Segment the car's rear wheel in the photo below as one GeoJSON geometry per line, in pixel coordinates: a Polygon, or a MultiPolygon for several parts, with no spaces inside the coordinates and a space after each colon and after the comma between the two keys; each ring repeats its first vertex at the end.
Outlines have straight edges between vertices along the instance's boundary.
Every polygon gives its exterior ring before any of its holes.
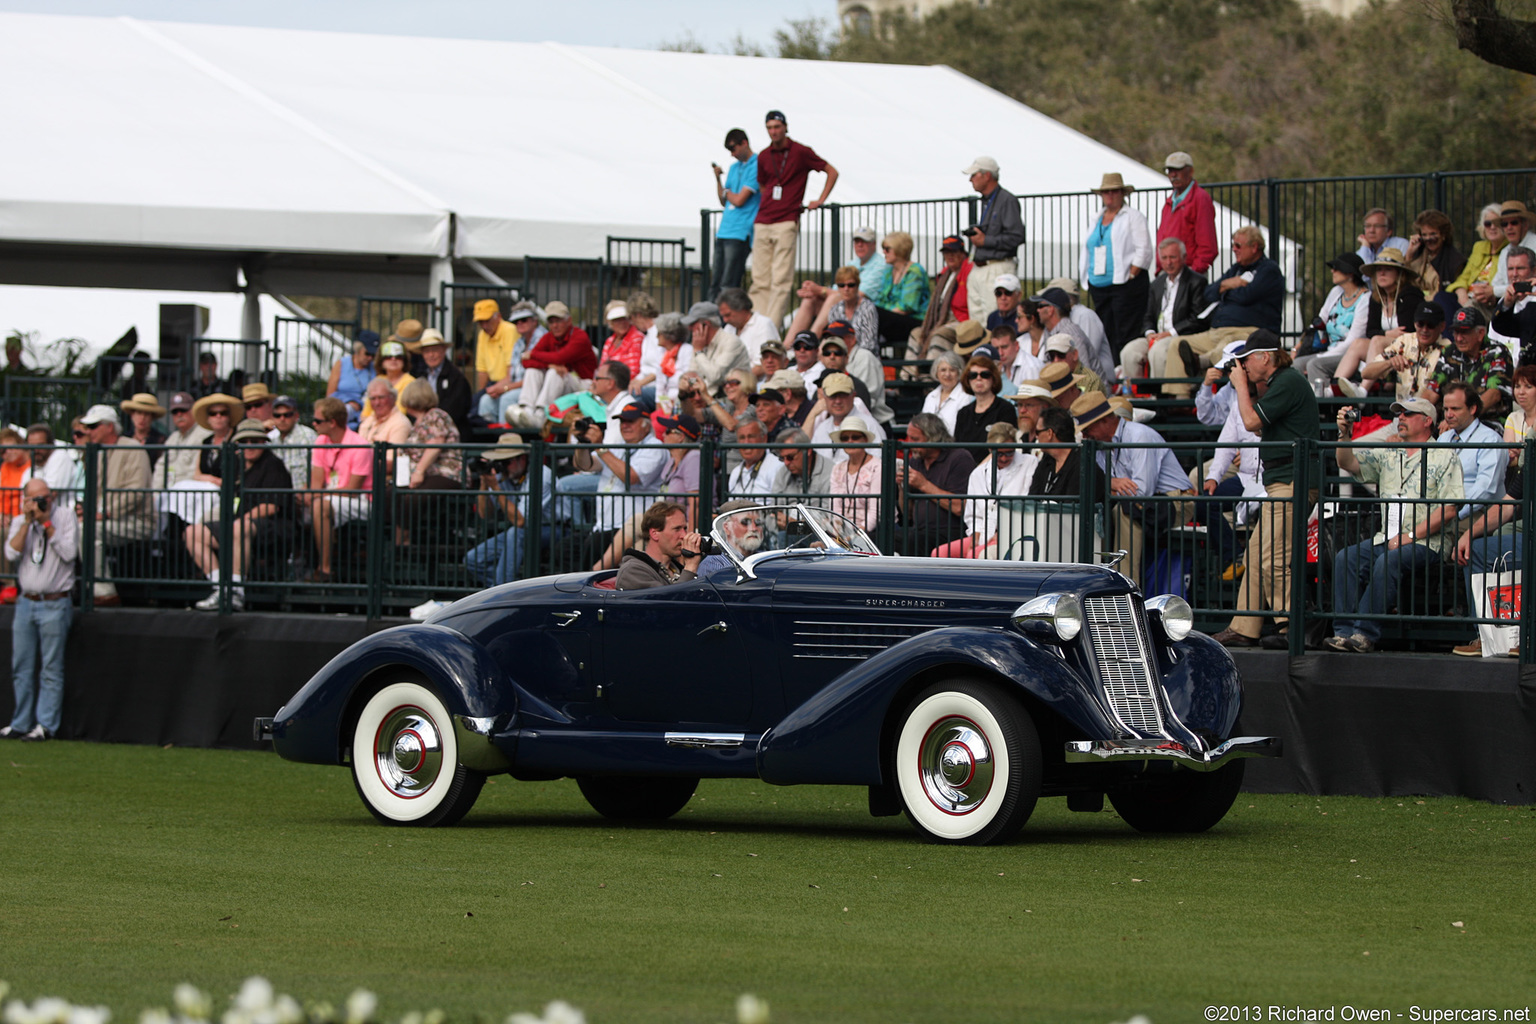
{"type": "Polygon", "coordinates": [[[351,746],[352,774],[357,791],[372,814],[384,824],[425,826],[450,825],[460,820],[476,801],[486,777],[459,764],[457,741],[449,712],[431,689],[414,681],[389,684],[372,696],[363,707],[353,731],[351,746]]]}
{"type": "Polygon", "coordinates": [[[1031,717],[1019,702],[999,687],[969,680],[951,680],[929,687],[917,695],[903,716],[896,742],[894,770],[903,805],[911,823],[934,842],[981,845],[1006,839],[1017,833],[1031,815],[1041,790],[1042,764],[1038,734],[1031,717]]]}
{"type": "Polygon", "coordinates": [[[1244,760],[1235,760],[1213,772],[1200,772],[1180,769],[1165,776],[1135,780],[1107,792],[1110,802],[1122,819],[1139,831],[1150,833],[1192,833],[1207,831],[1224,817],[1236,799],[1244,777],[1244,760]]]}
{"type": "Polygon", "coordinates": [[[612,776],[588,776],[577,778],[579,789],[595,811],[610,819],[638,821],[659,821],[672,817],[689,802],[699,782],[699,778],[664,778],[612,776]]]}

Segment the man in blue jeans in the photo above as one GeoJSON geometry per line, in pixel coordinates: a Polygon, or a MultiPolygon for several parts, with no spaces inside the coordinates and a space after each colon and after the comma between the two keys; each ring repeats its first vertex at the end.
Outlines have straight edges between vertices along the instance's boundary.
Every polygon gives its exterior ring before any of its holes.
{"type": "Polygon", "coordinates": [[[725,138],[725,147],[735,160],[729,171],[725,171],[717,164],[711,164],[716,180],[717,198],[725,209],[716,230],[710,286],[706,297],[708,301],[714,302],[724,288],[740,288],[753,238],[753,227],[761,198],[758,189],[757,160],[744,129],[732,128],[725,138]]]}
{"type": "Polygon", "coordinates": [[[1438,410],[1426,399],[1415,397],[1391,405],[1402,447],[1354,449],[1348,446],[1351,425],[1343,407],[1337,416],[1341,443],[1336,454],[1340,470],[1375,485],[1381,501],[1381,528],[1374,536],[1337,552],[1334,559],[1334,636],[1324,641],[1330,650],[1360,653],[1373,651],[1382,631],[1377,617],[1397,605],[1402,575],[1454,556],[1457,539],[1458,509],[1464,497],[1461,462],[1454,450],[1433,443],[1438,410]]]}
{"type": "Polygon", "coordinates": [[[72,507],[55,509],[51,489],[43,479],[32,479],[23,490],[23,512],[12,519],[5,546],[5,556],[18,566],[19,593],[12,628],[15,711],[10,724],[0,730],[0,737],[40,741],[56,737],[61,723],[65,650],[72,615],[71,596],[75,580],[74,563],[78,553],[78,524],[72,507]]]}
{"type": "MultiPolygon", "coordinates": [[[[482,586],[491,587],[515,580],[520,577],[525,545],[526,515],[529,509],[529,448],[518,433],[501,434],[495,447],[484,452],[482,456],[491,466],[490,471],[479,474],[479,492],[476,502],[476,515],[491,522],[504,517],[509,523],[506,529],[490,537],[465,554],[465,566],[471,576],[482,586]]],[[[551,505],[552,486],[551,475],[547,472],[542,475],[541,506],[547,514],[551,505]]],[[[542,529],[541,543],[547,545],[552,534],[548,525],[542,529]]]]}

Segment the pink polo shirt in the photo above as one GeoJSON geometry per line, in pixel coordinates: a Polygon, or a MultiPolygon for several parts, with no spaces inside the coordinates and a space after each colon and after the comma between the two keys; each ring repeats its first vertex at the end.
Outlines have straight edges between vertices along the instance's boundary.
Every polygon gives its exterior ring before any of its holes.
{"type": "Polygon", "coordinates": [[[361,489],[371,489],[372,481],[373,453],[366,440],[357,433],[347,429],[339,445],[334,445],[324,436],[318,437],[313,451],[312,465],[325,471],[327,489],[341,489],[352,475],[360,475],[362,479],[361,489]],[[349,445],[363,445],[358,448],[345,448],[349,445]]]}

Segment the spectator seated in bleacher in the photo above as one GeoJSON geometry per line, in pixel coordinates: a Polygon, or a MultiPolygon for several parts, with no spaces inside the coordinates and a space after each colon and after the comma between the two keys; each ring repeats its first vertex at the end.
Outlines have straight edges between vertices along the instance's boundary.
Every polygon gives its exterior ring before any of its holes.
{"type": "MultiPolygon", "coordinates": [[[[1203,297],[1206,304],[1216,303],[1209,330],[1177,339],[1166,364],[1168,376],[1199,377],[1216,359],[1214,354],[1232,341],[1245,340],[1256,328],[1280,333],[1286,280],[1276,262],[1265,255],[1265,240],[1260,228],[1250,224],[1237,229],[1231,236],[1234,261],[1218,280],[1207,286],[1203,297]]],[[[1192,391],[1192,385],[1168,385],[1164,393],[1187,398],[1192,391]]]]}
{"type": "Polygon", "coordinates": [[[1148,545],[1147,530],[1151,530],[1150,547],[1161,547],[1164,533],[1171,525],[1186,523],[1192,510],[1186,501],[1140,500],[1161,496],[1175,499],[1192,495],[1188,477],[1162,436],[1153,428],[1116,415],[1107,397],[1098,392],[1084,392],[1072,403],[1071,412],[1080,435],[1102,443],[1120,445],[1134,444],[1142,447],[1117,447],[1099,452],[1097,459],[1108,480],[1108,489],[1112,499],[1111,544],[1129,553],[1121,572],[1139,583],[1144,575],[1143,554],[1148,545]]]}
{"type": "MultiPolygon", "coordinates": [[[[656,440],[651,420],[639,406],[629,403],[617,415],[621,443],[627,447],[614,451],[604,438],[604,428],[593,424],[580,439],[573,432],[572,441],[584,444],[572,454],[573,465],[580,472],[598,471],[595,521],[591,530],[572,539],[581,545],[580,550],[571,554],[575,564],[590,565],[597,561],[625,521],[644,506],[648,497],[655,494],[658,483],[669,461],[669,452],[656,440]]],[[[610,370],[623,364],[608,363],[603,369],[610,370]]]]}
{"type": "Polygon", "coordinates": [[[933,358],[931,372],[937,384],[926,394],[921,412],[937,415],[952,434],[955,428],[955,418],[961,408],[974,402],[974,397],[962,384],[962,375],[965,371],[965,361],[953,351],[939,351],[933,358]]]}
{"type": "MultiPolygon", "coordinates": [[[[721,443],[734,445],[740,426],[757,418],[756,397],[757,391],[756,378],[750,370],[737,368],[729,371],[723,383],[724,398],[708,394],[699,380],[692,381],[690,387],[691,399],[681,413],[698,422],[702,430],[721,443]]],[[[725,464],[727,471],[734,469],[740,459],[734,449],[725,451],[725,464]]]]}
{"type": "Polygon", "coordinates": [[[1506,244],[1499,254],[1498,265],[1491,283],[1491,290],[1488,301],[1493,304],[1503,295],[1508,285],[1507,259],[1515,246],[1536,250],[1536,233],[1532,229],[1536,224],[1536,216],[1520,200],[1509,200],[1501,205],[1500,222],[1506,244]]]}
{"type": "Polygon", "coordinates": [[[77,463],[74,452],[67,446],[56,441],[51,427],[43,423],[35,423],[27,428],[26,443],[31,446],[29,479],[44,479],[49,485],[50,490],[58,501],[72,503],[77,500],[74,493],[77,463]]]}
{"type": "Polygon", "coordinates": [[[1047,364],[1060,362],[1065,364],[1073,379],[1082,391],[1096,391],[1107,394],[1110,390],[1109,383],[1098,375],[1092,368],[1081,363],[1079,351],[1068,336],[1058,334],[1048,338],[1045,347],[1045,360],[1047,364]]]}
{"type": "Polygon", "coordinates": [[[789,367],[790,360],[783,342],[774,340],[764,342],[760,349],[758,362],[752,368],[755,377],[760,381],[767,380],[779,371],[789,367]]]}
{"type": "Polygon", "coordinates": [[[1414,220],[1414,232],[1404,253],[1408,264],[1418,278],[1426,297],[1452,312],[1459,304],[1449,286],[1461,275],[1467,262],[1467,256],[1461,253],[1454,244],[1454,228],[1449,218],[1439,210],[1430,209],[1421,212],[1414,220]]]}
{"type": "Polygon", "coordinates": [[[733,330],[744,346],[750,363],[755,368],[760,362],[762,347],[765,343],[779,341],[778,327],[766,316],[761,313],[754,311],[751,298],[745,290],[733,287],[722,290],[716,301],[719,314],[723,322],[733,330]]]}
{"type": "Polygon", "coordinates": [[[422,332],[418,346],[421,373],[417,379],[423,379],[432,388],[437,400],[437,405],[453,422],[461,437],[468,438],[472,395],[469,382],[450,357],[449,344],[440,331],[430,327],[422,332]]]}
{"type": "Polygon", "coordinates": [[[1390,247],[1383,250],[1377,260],[1361,267],[1371,284],[1366,326],[1363,336],[1355,338],[1350,344],[1336,371],[1336,376],[1347,379],[1353,378],[1360,363],[1371,363],[1389,346],[1403,337],[1414,333],[1413,322],[1417,312],[1425,303],[1425,296],[1399,250],[1390,247]]]}
{"type": "MultiPolygon", "coordinates": [[[[315,402],[313,424],[318,435],[312,458],[309,502],[319,561],[308,582],[330,583],[335,577],[333,558],[336,530],[348,523],[365,519],[369,511],[373,481],[373,454],[362,436],[347,428],[347,406],[334,397],[315,402]]],[[[389,387],[384,381],[375,381],[379,385],[389,387]]]]}
{"type": "Polygon", "coordinates": [[[847,322],[835,320],[827,324],[821,343],[819,365],[804,380],[814,391],[824,375],[838,372],[845,373],[854,379],[857,396],[865,403],[876,422],[887,426],[895,417],[885,401],[885,378],[883,365],[877,356],[853,343],[852,328],[847,322]]]}
{"type": "MultiPolygon", "coordinates": [[[[597,368],[592,379],[591,392],[576,392],[569,396],[563,396],[557,406],[568,401],[581,409],[582,416],[593,421],[600,432],[601,443],[610,446],[624,444],[619,414],[629,407],[638,408],[635,397],[627,390],[630,379],[628,368],[624,364],[611,361],[597,368]]],[[[594,494],[602,480],[603,465],[587,460],[574,472],[560,478],[556,483],[557,494],[573,496],[561,500],[557,508],[559,517],[581,525],[586,523],[583,500],[574,496],[594,494]]],[[[570,425],[569,444],[589,443],[587,436],[578,434],[575,428],[582,417],[566,420],[570,425]]]]}
{"type": "Polygon", "coordinates": [[[989,342],[998,354],[997,362],[1002,381],[1002,393],[1011,394],[1026,381],[1038,378],[1040,370],[1048,359],[1042,343],[1038,355],[1024,352],[1021,348],[1019,338],[1012,324],[1002,324],[990,331],[989,342]]]}
{"type": "Polygon", "coordinates": [[[150,488],[151,476],[149,459],[142,446],[130,437],[120,436],[118,411],[109,406],[96,404],[79,421],[86,434],[83,441],[101,446],[96,469],[97,495],[95,543],[95,569],[94,602],[98,605],[117,605],[120,600],[106,562],[106,549],[150,539],[156,528],[156,516],[150,488]]]}
{"type": "Polygon", "coordinates": [[[524,357],[549,332],[540,322],[537,308],[531,301],[523,300],[512,306],[503,322],[495,299],[482,299],[475,304],[474,315],[478,328],[476,351],[476,380],[473,402],[477,414],[486,422],[505,422],[509,412],[519,405],[524,377],[524,357]]]}
{"type": "Polygon", "coordinates": [[[736,436],[738,444],[744,446],[734,450],[740,461],[729,474],[726,493],[733,497],[769,495],[782,465],[781,460],[773,453],[762,447],[748,447],[766,442],[768,438],[762,423],[755,419],[744,421],[739,425],[736,436]]]}
{"type": "Polygon", "coordinates": [[[1395,220],[1388,211],[1380,208],[1374,208],[1366,212],[1363,221],[1362,233],[1357,237],[1358,248],[1357,253],[1364,264],[1374,262],[1387,247],[1395,248],[1402,252],[1408,248],[1408,240],[1396,235],[1395,220]]]}
{"type": "Polygon", "coordinates": [[[195,421],[192,411],[195,401],[189,392],[178,392],[172,396],[169,407],[173,429],[167,437],[165,443],[169,449],[160,464],[156,484],[168,488],[180,482],[191,479],[196,474],[199,455],[203,443],[212,432],[195,421]]]}
{"type": "MultiPolygon", "coordinates": [[[[1336,378],[1335,387],[1346,397],[1359,397],[1376,384],[1390,385],[1398,401],[1417,396],[1429,397],[1429,385],[1439,371],[1446,348],[1442,335],[1444,321],[1442,312],[1437,303],[1421,303],[1414,316],[1414,330],[1386,346],[1373,361],[1366,363],[1361,369],[1362,385],[1358,386],[1343,378],[1336,378]]],[[[1370,440],[1384,440],[1393,435],[1389,425],[1370,440]]]]}
{"type": "MultiPolygon", "coordinates": [[[[355,429],[360,421],[365,405],[365,393],[368,383],[377,375],[373,363],[375,355],[380,345],[380,336],[374,331],[365,330],[359,332],[356,339],[352,344],[350,356],[338,359],[331,369],[326,391],[328,397],[333,397],[343,402],[348,410],[348,425],[355,429]]],[[[171,407],[174,414],[175,401],[171,407]]]]}
{"type": "Polygon", "coordinates": [[[850,414],[841,418],[827,436],[827,440],[844,446],[838,454],[842,457],[834,462],[828,485],[832,498],[832,511],[844,516],[866,531],[872,531],[878,521],[880,509],[881,475],[881,460],[878,453],[879,439],[872,432],[872,428],[860,415],[850,414]]]}
{"type": "Polygon", "coordinates": [[[259,382],[244,386],[241,393],[245,419],[255,419],[261,422],[266,430],[272,430],[276,425],[272,413],[272,405],[276,396],[272,394],[265,383],[259,382]]]}
{"type": "Polygon", "coordinates": [[[1068,311],[1073,308],[1068,291],[1059,287],[1049,287],[1043,291],[1030,297],[1030,302],[1034,303],[1041,323],[1046,333],[1045,351],[1049,352],[1049,341],[1052,336],[1064,335],[1071,339],[1071,344],[1077,352],[1082,365],[1091,366],[1103,381],[1115,380],[1115,368],[1109,360],[1107,342],[1104,347],[1102,362],[1096,358],[1097,348],[1090,340],[1083,328],[1068,317],[1068,311]]]}
{"type": "Polygon", "coordinates": [[[979,446],[971,449],[972,461],[986,458],[988,450],[984,447],[988,428],[995,423],[1005,423],[1016,428],[1018,419],[1017,408],[1000,394],[1002,380],[996,363],[988,356],[975,355],[967,362],[961,384],[974,400],[957,410],[953,437],[956,442],[979,446]]]}
{"type": "Polygon", "coordinates": [[[1049,390],[1041,384],[1038,379],[1024,382],[1015,393],[1007,397],[1015,406],[1018,419],[1018,429],[1021,440],[1027,443],[1034,440],[1040,415],[1046,410],[1057,406],[1049,390]]]}
{"type": "Polygon", "coordinates": [[[1199,317],[1206,304],[1204,296],[1207,280],[1186,264],[1186,244],[1178,237],[1164,238],[1157,248],[1159,272],[1150,285],[1139,338],[1131,338],[1121,350],[1120,375],[1122,380],[1129,382],[1145,374],[1154,378],[1165,377],[1167,353],[1177,337],[1204,331],[1209,323],[1199,317]]]}
{"type": "MultiPolygon", "coordinates": [[[[1080,330],[1086,339],[1086,345],[1080,348],[1081,359],[1084,364],[1092,366],[1105,381],[1116,380],[1117,365],[1108,340],[1105,326],[1098,313],[1082,304],[1078,282],[1069,276],[1050,279],[1046,289],[1059,289],[1067,300],[1066,319],[1080,330]]],[[[1046,331],[1047,335],[1056,331],[1046,331]]],[[[1026,308],[1021,302],[1021,309],[1026,308]]]]}
{"type": "Polygon", "coordinates": [[[405,545],[411,542],[412,530],[417,524],[425,522],[433,509],[442,507],[442,499],[435,492],[464,490],[462,452],[455,447],[461,440],[457,427],[447,413],[437,405],[437,393],[426,380],[418,378],[408,385],[400,396],[399,407],[411,425],[404,443],[411,445],[427,445],[432,447],[409,447],[401,451],[410,474],[396,491],[395,517],[397,545],[405,545]]]}
{"type": "Polygon", "coordinates": [[[199,453],[197,466],[192,480],[216,488],[221,485],[222,445],[233,436],[234,425],[242,418],[239,414],[243,409],[240,399],[220,392],[199,398],[193,408],[193,415],[198,424],[210,432],[204,440],[199,453]]]}
{"type": "Polygon", "coordinates": [[[933,284],[933,293],[921,323],[909,335],[904,359],[913,361],[930,358],[931,343],[936,331],[948,324],[968,320],[968,278],[975,265],[967,256],[967,247],[964,240],[958,235],[944,237],[940,248],[942,267],[933,284]]]}
{"type": "Polygon", "coordinates": [[[860,272],[852,265],[840,267],[834,272],[833,286],[829,289],[807,279],[798,290],[801,301],[791,321],[787,335],[793,337],[807,331],[821,338],[828,324],[834,320],[849,323],[855,343],[878,359],[880,352],[879,314],[872,298],[860,292],[860,272]]]}
{"type": "Polygon", "coordinates": [[[656,325],[660,310],[652,296],[642,290],[632,293],[626,301],[626,308],[631,323],[642,336],[641,356],[638,374],[631,376],[631,391],[635,396],[654,406],[655,398],[653,388],[657,367],[662,355],[656,325]]]}
{"type": "MultiPolygon", "coordinates": [[[[776,500],[826,508],[830,507],[830,478],[834,463],[829,452],[815,450],[807,447],[778,448],[778,456],[782,464],[770,492],[776,500]]],[[[810,444],[810,438],[802,429],[792,429],[780,436],[780,443],[805,446],[810,444]]]]}
{"type": "Polygon", "coordinates": [[[128,413],[132,428],[130,436],[152,450],[148,451],[153,472],[164,452],[160,447],[165,443],[166,435],[155,427],[155,423],[167,413],[152,393],[143,392],[121,401],[120,408],[128,413]]]}
{"type": "Polygon", "coordinates": [[[311,450],[316,441],[317,436],[312,426],[300,422],[300,412],[297,401],[290,395],[279,395],[273,400],[272,408],[275,427],[268,432],[269,446],[277,455],[287,468],[296,487],[306,486],[309,479],[311,460],[311,450]]]}
{"type": "Polygon", "coordinates": [[[707,394],[719,396],[723,391],[724,378],[733,369],[750,370],[752,361],[744,345],[733,329],[725,325],[718,308],[714,303],[700,302],[693,304],[682,320],[682,324],[689,329],[693,355],[689,367],[690,372],[701,378],[707,394]]]}
{"type": "MultiPolygon", "coordinates": [[[[520,579],[525,546],[529,497],[530,448],[517,433],[503,433],[495,445],[480,455],[490,466],[478,475],[475,510],[478,517],[491,525],[506,521],[506,526],[466,553],[464,563],[471,577],[484,588],[520,579]]],[[[547,515],[553,510],[553,474],[545,472],[542,476],[540,506],[547,515]]],[[[553,531],[546,521],[538,542],[546,548],[549,544],[553,531]]]]}
{"type": "Polygon", "coordinates": [[[640,373],[641,359],[644,342],[644,334],[633,326],[624,300],[614,299],[608,302],[605,308],[605,319],[610,333],[603,345],[598,358],[599,364],[615,361],[624,364],[629,371],[632,379],[640,373]]]}
{"type": "Polygon", "coordinates": [[[886,235],[881,244],[886,264],[876,293],[869,297],[875,305],[879,332],[882,342],[881,351],[898,351],[915,329],[920,327],[927,312],[932,292],[932,285],[926,270],[912,259],[915,244],[912,235],[905,231],[895,231],[886,235]]]}
{"type": "MultiPolygon", "coordinates": [[[[999,558],[1010,554],[1007,550],[999,551],[999,525],[1001,521],[998,498],[1026,495],[1040,460],[1035,454],[1019,452],[1015,447],[992,447],[988,456],[970,473],[967,483],[964,517],[967,536],[936,547],[930,557],[963,558],[999,558]]],[[[1018,429],[999,421],[988,428],[987,441],[990,446],[1018,445],[1021,439],[1018,429]]],[[[1017,538],[1005,538],[1005,547],[1017,538]]]]}
{"type": "Polygon", "coordinates": [[[1502,432],[1480,419],[1481,401],[1475,388],[1464,380],[1445,385],[1441,403],[1442,422],[1438,442],[1454,445],[1481,445],[1489,447],[1467,447],[1454,449],[1462,465],[1463,496],[1468,500],[1458,511],[1458,518],[1464,526],[1473,515],[1481,513],[1489,503],[1505,494],[1505,477],[1509,462],[1504,449],[1498,447],[1504,440],[1502,432]]]}
{"type": "MultiPolygon", "coordinates": [[[[897,546],[902,554],[920,556],[965,536],[967,531],[962,515],[965,508],[964,493],[977,460],[964,448],[930,446],[946,444],[956,440],[936,415],[919,413],[907,425],[908,457],[897,460],[896,471],[897,494],[901,502],[902,523],[897,546]]],[[[989,419],[985,426],[1005,420],[989,419]]],[[[988,365],[992,362],[985,357],[979,357],[988,365]]]]}
{"type": "MultiPolygon", "coordinates": [[[[885,440],[886,433],[874,419],[869,409],[857,395],[855,380],[845,373],[828,373],[821,378],[820,397],[812,414],[809,430],[813,444],[825,444],[835,442],[833,434],[842,429],[842,425],[849,416],[857,416],[878,445],[885,440]]],[[[831,453],[834,462],[841,462],[847,457],[844,450],[831,453]]]]}
{"type": "MultiPolygon", "coordinates": [[[[396,397],[415,378],[406,371],[406,351],[402,342],[392,340],[383,342],[379,349],[377,359],[379,371],[375,379],[387,381],[396,397]]],[[[359,432],[366,434],[366,422],[376,415],[371,400],[366,403],[361,418],[364,425],[359,427],[359,432]]],[[[370,396],[374,393],[365,389],[365,395],[370,396]]]]}
{"type": "MultiPolygon", "coordinates": [[[[1040,446],[1039,462],[1030,481],[1027,493],[1032,496],[1073,499],[1082,493],[1082,450],[1076,446],[1076,428],[1071,412],[1059,407],[1051,407],[1041,412],[1036,425],[1034,442],[1040,446]]],[[[1107,482],[1099,465],[1093,464],[1091,469],[1097,478],[1094,491],[1100,502],[1106,502],[1108,494],[1107,482]]]]}
{"type": "Polygon", "coordinates": [[[1476,240],[1461,272],[1445,287],[1454,297],[1454,307],[1448,311],[1448,316],[1454,316],[1454,308],[1475,304],[1482,308],[1485,314],[1492,317],[1497,299],[1491,284],[1501,267],[1501,251],[1507,245],[1500,221],[1501,203],[1492,203],[1483,207],[1473,231],[1476,240]]]}
{"type": "MultiPolygon", "coordinates": [[[[659,410],[670,410],[678,400],[679,382],[688,369],[693,355],[693,349],[689,341],[691,331],[682,324],[681,314],[670,312],[657,317],[653,326],[656,338],[656,356],[653,365],[648,368],[643,360],[639,394],[642,398],[648,393],[652,405],[659,410]]],[[[632,379],[629,391],[637,396],[636,381],[632,379]]]]}
{"type": "Polygon", "coordinates": [[[1523,365],[1536,361],[1536,293],[1532,290],[1536,277],[1536,252],[1521,246],[1511,247],[1507,257],[1507,275],[1509,283],[1498,301],[1490,326],[1492,330],[1509,343],[1512,355],[1523,365]]]}
{"type": "MultiPolygon", "coordinates": [[[[1432,443],[1437,413],[1435,406],[1424,398],[1411,398],[1393,405],[1401,448],[1353,448],[1344,442],[1337,450],[1339,469],[1375,486],[1381,497],[1381,526],[1372,537],[1337,551],[1333,563],[1334,635],[1324,641],[1329,650],[1362,653],[1374,650],[1382,631],[1378,617],[1397,606],[1402,577],[1420,567],[1434,565],[1454,554],[1458,539],[1458,509],[1464,496],[1461,463],[1454,451],[1432,443]]],[[[1342,408],[1338,418],[1339,437],[1348,439],[1350,425],[1342,408]]]]}
{"type": "Polygon", "coordinates": [[[548,332],[529,351],[523,360],[524,377],[518,403],[524,408],[536,411],[531,415],[540,422],[555,399],[587,386],[582,382],[591,380],[597,368],[596,350],[586,332],[574,324],[569,306],[557,300],[545,304],[548,332]]]}
{"type": "Polygon", "coordinates": [[[1047,364],[1041,371],[1041,376],[1036,380],[1025,383],[1039,387],[1048,393],[1052,402],[1059,407],[1068,410],[1083,392],[1082,379],[1073,375],[1067,362],[1058,359],[1047,364]]]}
{"type": "Polygon", "coordinates": [[[1487,338],[1487,320],[1477,307],[1462,307],[1453,318],[1453,344],[1444,350],[1422,394],[1437,403],[1449,383],[1460,380],[1470,383],[1478,390],[1484,416],[1501,423],[1510,410],[1510,390],[1515,363],[1504,345],[1487,338]]]}
{"type": "Polygon", "coordinates": [[[197,361],[197,373],[190,390],[194,397],[199,398],[229,391],[232,386],[218,376],[218,358],[213,352],[205,351],[199,354],[197,361]]]}
{"type": "Polygon", "coordinates": [[[1332,277],[1332,287],[1306,332],[1293,350],[1293,366],[1305,376],[1319,395],[1328,393],[1340,365],[1355,340],[1366,338],[1369,301],[1362,263],[1356,252],[1340,253],[1328,264],[1332,277]]]}
{"type": "MultiPolygon", "coordinates": [[[[268,439],[263,423],[255,418],[242,420],[231,437],[241,447],[242,465],[229,527],[231,542],[229,557],[232,610],[241,612],[245,605],[244,575],[253,564],[253,554],[270,559],[285,555],[293,540],[295,513],[292,477],[280,459],[266,447],[268,439]]],[[[221,524],[215,519],[188,525],[182,538],[197,567],[212,582],[218,582],[221,524]]],[[[218,611],[219,595],[217,588],[207,597],[195,603],[196,609],[218,611]]]]}

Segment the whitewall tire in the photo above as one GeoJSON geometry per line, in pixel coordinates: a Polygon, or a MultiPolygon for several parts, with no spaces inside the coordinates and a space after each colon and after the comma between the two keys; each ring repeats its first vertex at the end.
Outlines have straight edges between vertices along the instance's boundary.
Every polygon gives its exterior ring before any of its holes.
{"type": "Polygon", "coordinates": [[[354,783],[364,803],[378,820],[387,824],[430,826],[454,824],[471,808],[483,785],[484,776],[466,769],[459,761],[458,746],[450,714],[431,689],[417,682],[398,682],[385,686],[366,702],[354,727],[350,748],[354,783]]]}

